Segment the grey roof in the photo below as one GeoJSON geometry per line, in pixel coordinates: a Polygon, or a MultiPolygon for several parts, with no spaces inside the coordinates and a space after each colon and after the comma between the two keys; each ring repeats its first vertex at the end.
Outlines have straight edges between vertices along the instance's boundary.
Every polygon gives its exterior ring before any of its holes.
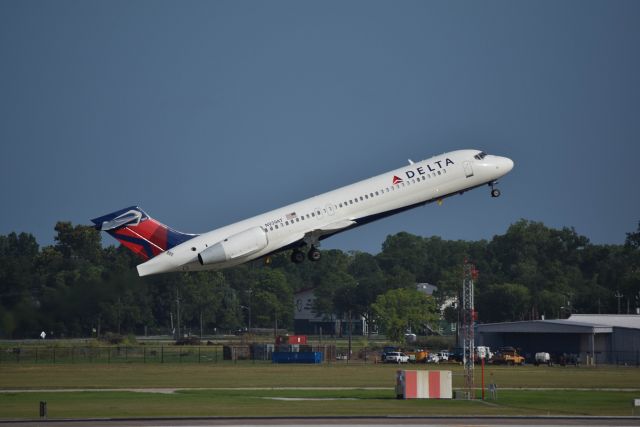
{"type": "Polygon", "coordinates": [[[610,326],[560,319],[555,320],[539,320],[482,324],[476,326],[478,333],[586,333],[590,334],[595,333],[612,333],[612,327],[610,326]]]}
{"type": "Polygon", "coordinates": [[[416,285],[416,289],[420,292],[421,292],[427,295],[432,295],[438,288],[437,286],[427,283],[417,283],[416,285]]]}
{"type": "Polygon", "coordinates": [[[625,315],[611,314],[574,314],[567,320],[584,323],[589,323],[617,327],[640,329],[640,315],[631,315],[623,314],[625,315]]]}

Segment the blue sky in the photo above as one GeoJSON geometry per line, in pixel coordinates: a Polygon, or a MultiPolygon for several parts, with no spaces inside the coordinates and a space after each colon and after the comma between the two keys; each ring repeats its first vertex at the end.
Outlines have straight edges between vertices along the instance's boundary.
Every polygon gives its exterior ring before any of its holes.
{"type": "Polygon", "coordinates": [[[640,148],[640,1],[320,1],[4,1],[0,2],[0,233],[31,231],[42,245],[52,244],[56,220],[87,224],[91,218],[135,204],[157,219],[184,232],[203,232],[403,165],[410,159],[418,160],[459,148],[476,148],[515,159],[515,168],[500,184],[503,196],[492,200],[484,187],[446,201],[442,206],[428,205],[325,240],[322,247],[378,252],[386,236],[400,231],[465,240],[490,239],[521,218],[540,221],[552,227],[572,227],[596,243],[623,243],[626,232],[636,230],[640,214],[637,170],[640,148]]]}

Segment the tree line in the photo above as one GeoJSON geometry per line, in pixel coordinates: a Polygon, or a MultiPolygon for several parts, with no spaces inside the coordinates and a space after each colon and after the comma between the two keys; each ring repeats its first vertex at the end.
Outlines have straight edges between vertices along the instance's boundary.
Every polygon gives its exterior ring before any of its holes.
{"type": "MultiPolygon", "coordinates": [[[[462,282],[462,267],[465,260],[473,261],[480,273],[475,285],[475,299],[479,323],[549,318],[565,318],[574,313],[634,313],[640,304],[640,224],[635,232],[629,232],[623,245],[595,245],[571,228],[553,229],[539,222],[520,220],[489,241],[448,241],[435,236],[422,237],[403,232],[386,237],[380,253],[373,255],[365,252],[323,251],[320,262],[293,264],[285,253],[274,256],[270,265],[257,261],[219,272],[173,273],[139,278],[134,267],[141,261],[124,247],[102,246],[100,233],[92,227],[59,221],[55,226],[55,244],[41,248],[32,234],[12,233],[0,236],[0,338],[37,338],[43,330],[52,338],[93,336],[110,332],[120,334],[166,333],[176,331],[195,334],[227,333],[245,327],[293,329],[293,293],[313,287],[316,291],[315,311],[322,314],[359,315],[372,325],[376,322],[392,337],[399,338],[407,326],[434,322],[440,315],[436,307],[445,300],[458,296],[462,282]],[[416,291],[415,283],[435,284],[439,288],[432,299],[416,291]]],[[[451,307],[444,312],[445,319],[455,321],[458,309],[451,307]]]]}

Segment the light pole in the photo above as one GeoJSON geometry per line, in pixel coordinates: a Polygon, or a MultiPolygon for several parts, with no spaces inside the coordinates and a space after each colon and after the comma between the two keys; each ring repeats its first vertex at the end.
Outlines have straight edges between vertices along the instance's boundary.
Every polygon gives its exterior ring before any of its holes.
{"type": "Polygon", "coordinates": [[[251,329],[251,323],[252,319],[251,310],[251,303],[252,291],[253,290],[249,289],[245,291],[248,295],[248,305],[247,303],[248,309],[248,317],[249,315],[248,323],[248,327],[250,331],[251,329]]]}
{"type": "Polygon", "coordinates": [[[248,311],[248,332],[250,332],[251,328],[251,308],[252,307],[248,306],[241,305],[240,308],[248,311]]]}

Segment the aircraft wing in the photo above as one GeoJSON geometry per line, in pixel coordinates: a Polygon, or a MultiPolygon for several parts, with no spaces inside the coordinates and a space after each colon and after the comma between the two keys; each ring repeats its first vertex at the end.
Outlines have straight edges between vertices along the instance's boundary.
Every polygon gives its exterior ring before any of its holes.
{"type": "Polygon", "coordinates": [[[279,248],[271,253],[271,254],[299,247],[303,244],[303,242],[309,245],[316,244],[324,236],[331,235],[357,224],[354,220],[341,220],[323,226],[320,228],[314,229],[305,233],[300,233],[292,234],[288,240],[279,248]]]}
{"type": "Polygon", "coordinates": [[[324,225],[320,228],[314,229],[306,233],[305,234],[303,239],[306,243],[311,244],[315,244],[318,240],[324,236],[334,234],[342,230],[350,227],[357,224],[355,221],[347,219],[324,225]]]}

